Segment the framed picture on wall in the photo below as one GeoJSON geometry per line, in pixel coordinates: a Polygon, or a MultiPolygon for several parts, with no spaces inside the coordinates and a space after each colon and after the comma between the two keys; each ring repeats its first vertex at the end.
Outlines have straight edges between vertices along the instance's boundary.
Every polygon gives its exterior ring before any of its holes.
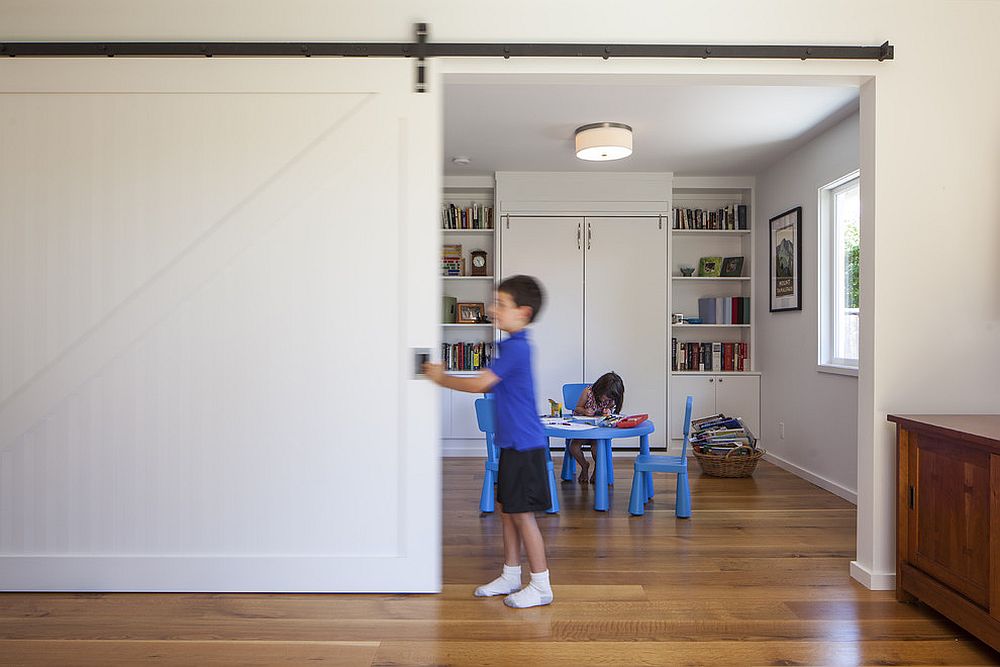
{"type": "Polygon", "coordinates": [[[769,283],[770,301],[770,312],[776,312],[802,309],[802,248],[801,229],[802,207],[797,207],[769,219],[770,259],[769,283]]]}

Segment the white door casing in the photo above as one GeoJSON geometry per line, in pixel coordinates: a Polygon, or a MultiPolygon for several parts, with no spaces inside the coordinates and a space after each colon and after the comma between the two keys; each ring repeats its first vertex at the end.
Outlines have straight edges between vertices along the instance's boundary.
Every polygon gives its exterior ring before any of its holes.
{"type": "Polygon", "coordinates": [[[439,343],[436,212],[440,176],[438,95],[412,93],[413,64],[405,61],[218,59],[8,60],[0,62],[0,202],[0,577],[2,590],[418,592],[440,589],[440,486],[437,391],[414,377],[411,347],[435,348],[439,343]]]}

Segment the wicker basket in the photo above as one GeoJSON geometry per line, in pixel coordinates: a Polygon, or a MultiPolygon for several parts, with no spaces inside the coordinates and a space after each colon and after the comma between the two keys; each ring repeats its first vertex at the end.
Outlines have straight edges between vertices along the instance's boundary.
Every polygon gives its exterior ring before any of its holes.
{"type": "Polygon", "coordinates": [[[736,477],[748,477],[752,475],[759,460],[767,453],[762,449],[756,449],[746,446],[736,448],[725,454],[709,454],[700,452],[698,446],[693,446],[692,450],[704,473],[711,476],[735,478],[736,477]],[[739,450],[749,450],[749,455],[732,455],[739,450]]]}

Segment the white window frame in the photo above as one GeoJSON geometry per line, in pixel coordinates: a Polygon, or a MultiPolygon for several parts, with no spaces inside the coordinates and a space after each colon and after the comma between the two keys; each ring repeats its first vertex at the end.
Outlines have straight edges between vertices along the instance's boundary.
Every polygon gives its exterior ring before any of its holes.
{"type": "Polygon", "coordinates": [[[860,184],[860,171],[856,170],[820,188],[818,194],[818,217],[819,221],[818,266],[820,267],[818,285],[819,320],[818,353],[817,371],[821,372],[848,375],[856,377],[858,373],[858,359],[838,358],[833,355],[836,319],[833,311],[837,303],[836,282],[832,277],[838,263],[837,251],[836,227],[833,214],[834,198],[837,193],[860,184]]]}

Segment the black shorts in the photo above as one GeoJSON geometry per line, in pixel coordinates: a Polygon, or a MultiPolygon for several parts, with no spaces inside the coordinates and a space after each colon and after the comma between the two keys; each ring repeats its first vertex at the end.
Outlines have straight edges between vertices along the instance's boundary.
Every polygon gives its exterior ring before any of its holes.
{"type": "Polygon", "coordinates": [[[496,499],[501,504],[503,513],[519,513],[550,510],[551,500],[548,478],[546,449],[540,448],[522,451],[502,447],[500,451],[496,499]]]}

